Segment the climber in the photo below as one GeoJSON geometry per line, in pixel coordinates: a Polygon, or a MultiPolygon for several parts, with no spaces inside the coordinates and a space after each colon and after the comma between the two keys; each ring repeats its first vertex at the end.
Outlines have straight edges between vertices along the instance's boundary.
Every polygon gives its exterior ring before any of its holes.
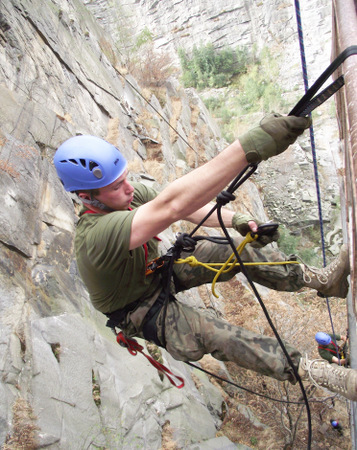
{"type": "Polygon", "coordinates": [[[339,423],[339,422],[333,419],[330,419],[331,426],[342,436],[343,436],[343,428],[339,423]]]}
{"type": "MultiPolygon", "coordinates": [[[[162,276],[158,271],[146,276],[146,264],[158,256],[158,234],[178,220],[185,219],[197,224],[211,208],[208,203],[239,173],[250,164],[257,164],[286,150],[311,123],[309,118],[272,114],[263,119],[259,125],[246,133],[205,164],[171,183],[159,195],[152,189],[139,183],[128,183],[127,163],[117,148],[102,139],[92,136],[76,136],[65,141],[58,149],[54,157],[54,162],[58,175],[67,191],[76,192],[84,206],[77,225],[75,240],[76,259],[80,274],[87,287],[94,307],[106,315],[112,324],[119,328],[129,337],[141,337],[162,346],[177,360],[196,361],[208,352],[221,361],[233,361],[242,367],[282,380],[297,381],[294,371],[287,361],[276,339],[255,333],[233,325],[206,312],[199,311],[175,299],[174,294],[212,281],[212,272],[200,267],[175,265],[170,301],[165,304],[162,283],[162,276]]],[[[324,269],[316,270],[298,264],[250,266],[248,270],[253,281],[277,290],[296,291],[305,286],[315,289],[325,295],[344,297],[347,293],[348,255],[346,249],[342,249],[339,257],[324,269]]],[[[338,370],[331,370],[331,365],[302,358],[298,350],[287,344],[286,347],[300,376],[304,378],[309,376],[316,382],[357,401],[357,372],[336,366],[338,370]],[[339,370],[344,370],[346,377],[339,377],[339,370]]],[[[230,246],[216,244],[203,239],[195,248],[194,255],[201,261],[224,262],[231,253],[230,246]]],[[[225,208],[221,211],[225,225],[243,234],[257,230],[257,222],[225,208]]],[[[246,245],[242,254],[243,261],[285,261],[286,257],[277,250],[246,245]]],[[[216,216],[211,215],[204,225],[213,227],[220,226],[216,216]]],[[[222,277],[222,281],[231,278],[240,271],[238,267],[222,277]]],[[[275,232],[270,240],[278,239],[275,232]]]]}
{"type": "Polygon", "coordinates": [[[340,346],[333,341],[333,334],[326,333],[321,331],[316,333],[315,339],[318,344],[318,349],[319,355],[330,363],[341,364],[346,366],[349,365],[349,360],[347,339],[348,339],[347,335],[343,335],[335,334],[335,341],[341,341],[344,343],[340,346]]]}

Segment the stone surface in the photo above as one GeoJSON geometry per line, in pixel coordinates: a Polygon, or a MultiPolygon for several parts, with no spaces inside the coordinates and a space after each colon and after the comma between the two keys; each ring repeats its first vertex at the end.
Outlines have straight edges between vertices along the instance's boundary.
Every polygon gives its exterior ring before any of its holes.
{"type": "MultiPolygon", "coordinates": [[[[73,196],[64,192],[53,167],[52,157],[59,144],[72,135],[87,133],[110,139],[130,161],[132,179],[142,181],[158,189],[213,156],[225,146],[218,129],[196,92],[183,90],[175,79],[169,80],[164,87],[164,101],[151,94],[144,98],[135,79],[122,76],[112,50],[118,46],[114,34],[107,25],[115,23],[116,16],[104,0],[93,2],[74,0],[1,0],[0,12],[0,197],[2,208],[0,219],[0,445],[13,431],[13,404],[20,398],[28,401],[39,429],[38,444],[49,449],[140,448],[160,448],[163,424],[170,419],[178,448],[243,448],[216,434],[220,421],[221,394],[202,376],[199,390],[193,381],[190,369],[163,352],[164,361],[172,371],[185,378],[185,389],[177,390],[165,379],[161,381],[156,371],[142,355],[133,356],[116,344],[114,337],[105,326],[105,318],[91,307],[86,291],[78,276],[73,253],[76,202],[73,196]],[[100,404],[94,401],[93,387],[100,389],[100,404]],[[182,137],[174,135],[168,123],[172,120],[182,137]]],[[[180,1],[162,9],[163,2],[133,1],[126,4],[138,20],[137,33],[152,23],[158,48],[198,45],[201,39],[234,45],[268,42],[290,50],[289,44],[297,46],[292,13],[285,2],[276,0],[267,12],[266,2],[227,1],[223,7],[220,3],[180,1]]],[[[246,182],[239,193],[238,202],[242,210],[253,211],[262,220],[267,219],[257,183],[246,182]]],[[[300,168],[290,176],[288,188],[295,194],[300,175],[311,162],[305,150],[303,140],[292,160],[300,168]]],[[[273,168],[268,165],[263,182],[269,183],[279,216],[283,214],[273,168]]],[[[320,17],[321,29],[325,30],[326,1],[307,1],[312,17],[320,17]]],[[[325,48],[322,44],[307,57],[314,67],[324,56],[325,48]]],[[[296,69],[298,62],[290,51],[280,51],[283,63],[296,69]]],[[[181,295],[180,299],[199,306],[203,303],[196,289],[186,296],[181,295]]],[[[174,230],[168,230],[163,236],[163,247],[168,248],[174,239],[174,230]]],[[[310,186],[299,202],[299,208],[312,197],[310,186]]],[[[331,242],[338,242],[338,224],[331,228],[331,242]]],[[[320,132],[326,147],[336,137],[320,132]]],[[[287,72],[284,79],[296,86],[298,79],[287,72]]],[[[286,220],[300,216],[300,210],[289,210],[286,220]]],[[[332,183],[327,200],[339,195],[332,183]]],[[[330,166],[330,160],[326,157],[321,165],[330,166]]],[[[320,39],[328,39],[328,35],[322,30],[320,39]]]]}

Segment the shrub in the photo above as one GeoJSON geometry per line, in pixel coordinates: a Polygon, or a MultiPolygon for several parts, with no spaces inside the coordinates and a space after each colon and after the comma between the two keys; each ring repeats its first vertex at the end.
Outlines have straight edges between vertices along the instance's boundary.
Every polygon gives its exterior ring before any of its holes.
{"type": "Polygon", "coordinates": [[[143,46],[140,50],[137,57],[133,60],[129,66],[129,70],[142,86],[149,87],[159,87],[164,85],[167,80],[172,74],[174,70],[171,58],[168,53],[154,51],[152,44],[143,46]]]}
{"type": "Polygon", "coordinates": [[[210,87],[219,88],[229,85],[232,78],[239,73],[244,72],[247,64],[247,51],[238,49],[237,52],[230,48],[226,48],[221,50],[216,50],[212,44],[198,47],[194,46],[191,57],[182,48],[178,50],[182,71],[182,82],[185,87],[193,87],[198,89],[202,89],[210,87]]]}
{"type": "Polygon", "coordinates": [[[144,45],[153,41],[153,35],[147,27],[145,27],[138,36],[135,43],[134,49],[137,50],[144,45]]]}
{"type": "Polygon", "coordinates": [[[290,233],[284,226],[280,226],[279,231],[280,235],[278,243],[280,250],[286,254],[287,255],[296,254],[300,241],[300,237],[297,236],[290,233]]]}
{"type": "Polygon", "coordinates": [[[239,105],[243,113],[250,113],[260,111],[267,113],[277,108],[281,109],[285,105],[282,96],[282,90],[275,80],[278,79],[279,72],[277,64],[268,49],[263,49],[258,59],[247,68],[246,72],[239,77],[236,83],[238,94],[236,99],[237,105],[239,105]]]}

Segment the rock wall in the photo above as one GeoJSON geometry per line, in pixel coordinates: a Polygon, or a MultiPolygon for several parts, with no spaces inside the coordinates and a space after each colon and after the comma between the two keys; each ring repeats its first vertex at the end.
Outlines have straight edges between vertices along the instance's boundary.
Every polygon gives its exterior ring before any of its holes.
{"type": "MultiPolygon", "coordinates": [[[[79,0],[44,2],[33,0],[3,0],[0,11],[0,65],[1,69],[0,136],[0,192],[2,204],[0,223],[0,323],[1,330],[0,362],[0,441],[16,448],[85,449],[94,448],[160,448],[164,425],[170,421],[172,428],[172,439],[181,447],[189,448],[197,442],[210,440],[216,448],[233,445],[224,437],[216,438],[215,433],[221,421],[222,394],[201,375],[200,391],[191,378],[192,370],[163,352],[164,363],[174,372],[185,377],[185,389],[177,390],[167,379],[161,380],[153,367],[140,355],[135,358],[117,344],[109,329],[105,327],[105,318],[91,307],[87,294],[78,276],[73,256],[73,241],[76,200],[64,191],[55,173],[52,158],[58,145],[72,135],[88,133],[106,138],[116,144],[130,162],[132,178],[149,184],[159,189],[173,179],[209,159],[224,146],[218,130],[199,98],[193,91],[184,92],[174,79],[165,85],[161,102],[148,90],[145,98],[139,94],[141,90],[134,79],[122,77],[107,55],[114,43],[79,0]],[[171,125],[178,129],[181,137],[172,132],[171,125]]],[[[185,300],[203,306],[197,291],[193,290],[185,300]]],[[[175,236],[170,230],[163,236],[163,246],[167,248],[175,236]]],[[[258,197],[255,207],[260,207],[260,215],[265,215],[258,197]]]]}
{"type": "MultiPolygon", "coordinates": [[[[130,25],[132,32],[129,37],[132,44],[146,27],[152,33],[155,46],[158,50],[169,52],[173,59],[177,59],[177,50],[182,47],[189,52],[194,47],[211,43],[218,49],[226,46],[247,48],[258,52],[264,47],[268,46],[279,59],[281,69],[280,78],[282,83],[288,83],[288,89],[303,89],[301,74],[299,48],[294,2],[283,0],[257,1],[243,0],[224,0],[224,2],[214,2],[207,0],[192,1],[188,0],[161,2],[154,0],[128,0],[124,2],[120,0],[101,0],[97,1],[83,0],[104,27],[110,31],[120,50],[125,51],[125,43],[123,37],[126,27],[130,25]]],[[[299,3],[306,50],[306,56],[310,80],[314,81],[320,74],[329,57],[331,49],[331,5],[329,0],[301,0],[299,3]]]]}
{"type": "MultiPolygon", "coordinates": [[[[132,77],[122,75],[122,69],[115,64],[116,39],[107,22],[109,10],[105,1],[83,3],[78,0],[2,0],[0,7],[0,193],[2,204],[0,223],[0,317],[1,336],[0,356],[0,443],[14,444],[25,429],[38,446],[52,449],[129,448],[160,448],[165,424],[170,420],[173,440],[179,448],[237,448],[226,437],[215,438],[221,419],[223,396],[201,373],[199,390],[191,377],[191,369],[163,352],[163,359],[172,371],[185,377],[186,387],[178,391],[166,379],[162,381],[143,356],[133,357],[116,343],[105,323],[105,318],[91,307],[87,294],[78,276],[73,256],[76,200],[63,191],[52,164],[52,157],[58,145],[70,136],[87,133],[106,138],[118,146],[130,163],[131,177],[161,189],[165,184],[213,156],[226,145],[197,93],[191,90],[184,91],[175,80],[168,81],[162,90],[160,100],[150,91],[143,91],[132,77]],[[173,133],[171,124],[179,131],[180,135],[173,133]]],[[[218,42],[225,41],[221,31],[235,40],[238,27],[240,42],[252,43],[255,39],[250,33],[265,23],[270,24],[286,13],[283,8],[270,8],[270,13],[263,12],[263,2],[232,2],[217,15],[210,2],[176,2],[164,11],[160,6],[167,2],[142,2],[129,3],[141,27],[147,23],[164,24],[178,43],[193,43],[206,36],[202,29],[185,37],[184,30],[173,30],[176,25],[190,30],[205,23],[205,31],[218,42]],[[180,4],[187,14],[175,8],[180,4]]],[[[258,218],[264,220],[266,215],[255,184],[247,183],[238,195],[241,210],[255,211],[258,218]]],[[[198,291],[193,290],[183,300],[203,307],[198,291]]],[[[171,40],[158,25],[157,45],[161,47],[171,40]]],[[[170,229],[163,237],[163,247],[167,248],[175,236],[170,229]]],[[[281,31],[288,34],[290,28],[281,26],[281,31]]]]}
{"type": "MultiPolygon", "coordinates": [[[[190,53],[193,47],[211,43],[218,49],[226,46],[246,48],[257,53],[267,46],[279,68],[279,80],[286,103],[286,111],[277,111],[287,115],[304,93],[295,4],[284,0],[272,0],[268,2],[243,0],[218,2],[181,0],[176,2],[158,2],[154,0],[130,0],[124,3],[119,0],[93,2],[89,0],[82,0],[115,39],[121,52],[129,54],[136,39],[145,28],[152,33],[155,48],[159,51],[167,52],[178,65],[177,49],[183,48],[190,53]],[[122,39],[129,23],[134,31],[127,40],[122,39]]],[[[340,184],[338,173],[342,166],[341,153],[339,148],[338,131],[333,100],[329,100],[314,112],[314,127],[313,132],[316,160],[312,156],[312,146],[309,135],[305,134],[300,146],[282,158],[282,164],[276,165],[273,161],[261,166],[255,180],[259,184],[268,216],[285,225],[296,234],[302,234],[308,229],[319,227],[319,201],[324,230],[325,244],[329,256],[336,255],[342,240],[339,212],[340,202],[340,184]],[[283,197],[281,193],[281,186],[286,186],[283,197]]],[[[331,5],[329,0],[300,0],[299,5],[309,87],[330,64],[331,42],[331,5]]]]}

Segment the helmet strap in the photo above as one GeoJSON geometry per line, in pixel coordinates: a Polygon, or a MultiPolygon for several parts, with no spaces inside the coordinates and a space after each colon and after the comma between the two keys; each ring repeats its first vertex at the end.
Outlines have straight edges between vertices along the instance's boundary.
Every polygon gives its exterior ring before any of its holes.
{"type": "Polygon", "coordinates": [[[104,211],[114,211],[113,209],[105,205],[105,204],[94,198],[90,199],[92,200],[84,199],[80,198],[83,204],[84,203],[86,205],[90,205],[98,208],[104,211]]]}

